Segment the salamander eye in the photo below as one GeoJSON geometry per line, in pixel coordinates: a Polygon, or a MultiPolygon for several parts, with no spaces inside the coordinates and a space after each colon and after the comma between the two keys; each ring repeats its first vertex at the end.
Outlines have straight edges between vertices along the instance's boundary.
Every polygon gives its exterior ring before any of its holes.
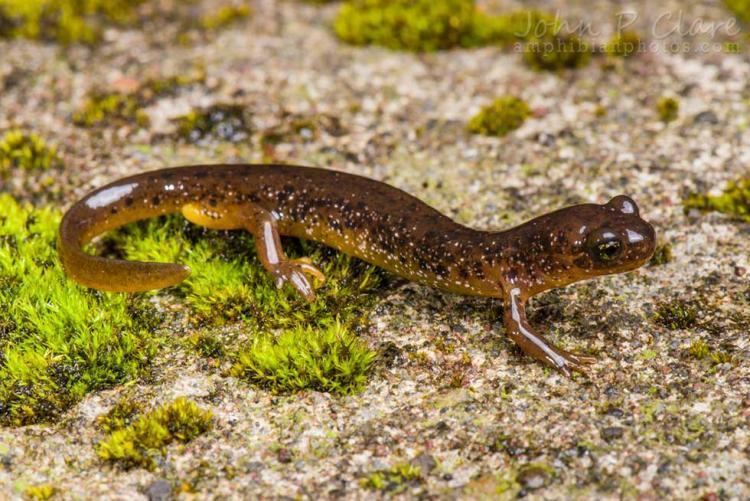
{"type": "Polygon", "coordinates": [[[624,245],[621,239],[613,231],[606,229],[602,229],[594,232],[588,237],[588,244],[589,252],[594,260],[602,264],[607,264],[616,261],[624,251],[624,245]]]}

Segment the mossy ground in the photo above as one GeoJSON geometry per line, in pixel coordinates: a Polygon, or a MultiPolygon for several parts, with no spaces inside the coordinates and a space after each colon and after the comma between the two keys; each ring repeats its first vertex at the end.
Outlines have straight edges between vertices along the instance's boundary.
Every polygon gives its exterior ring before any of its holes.
{"type": "Polygon", "coordinates": [[[732,11],[738,18],[747,23],[750,23],[750,1],[746,0],[724,0],[724,4],[726,5],[728,9],[732,11]]]}
{"type": "Polygon", "coordinates": [[[181,19],[183,27],[180,34],[180,38],[185,38],[191,30],[196,29],[206,32],[217,31],[251,15],[251,8],[246,5],[229,3],[199,14],[194,14],[196,1],[178,2],[162,2],[148,0],[0,0],[0,38],[24,38],[58,42],[67,45],[76,43],[94,46],[101,41],[104,30],[111,27],[126,28],[144,24],[160,17],[181,19]],[[164,6],[169,9],[162,11],[164,6]]]}
{"type": "Polygon", "coordinates": [[[0,176],[6,175],[11,169],[42,170],[48,169],[60,163],[60,159],[55,148],[46,143],[40,136],[35,133],[19,129],[11,129],[0,137],[0,176]]]}
{"type": "Polygon", "coordinates": [[[97,454],[104,460],[115,462],[125,467],[142,467],[152,470],[156,465],[157,458],[164,455],[166,447],[173,442],[189,442],[211,428],[213,416],[210,411],[202,409],[189,399],[182,397],[161,406],[143,415],[127,427],[114,430],[97,445],[97,454]]]}
{"type": "Polygon", "coordinates": [[[316,300],[308,305],[289,285],[280,291],[257,259],[252,238],[243,232],[209,232],[189,224],[180,217],[168,217],[124,229],[106,245],[115,247],[125,258],[135,260],[166,260],[187,264],[192,270],[192,275],[172,291],[190,307],[198,324],[218,325],[241,320],[244,330],[253,334],[247,345],[224,346],[214,337],[206,333],[192,337],[188,342],[206,357],[228,355],[237,360],[232,373],[260,386],[279,392],[290,392],[310,389],[348,395],[362,389],[375,354],[359,342],[351,330],[359,325],[383,279],[383,274],[374,267],[321,246],[292,240],[285,242],[290,256],[310,256],[326,275],[326,284],[319,289],[316,300]]]}
{"type": "Polygon", "coordinates": [[[100,39],[103,28],[107,25],[129,23],[135,19],[137,7],[146,0],[91,0],[87,1],[67,0],[0,0],[0,38],[27,38],[59,41],[65,43],[79,42],[92,43],[100,39]]]}
{"type": "Polygon", "coordinates": [[[421,479],[422,473],[420,467],[407,463],[399,463],[387,470],[373,472],[360,480],[360,484],[363,488],[371,490],[380,490],[396,494],[405,490],[410,483],[418,483],[421,479]]]}
{"type": "Polygon", "coordinates": [[[488,135],[503,136],[520,127],[531,113],[529,106],[521,99],[514,96],[505,96],[497,99],[483,109],[468,122],[468,128],[470,132],[488,135]]]}
{"type": "Polygon", "coordinates": [[[309,390],[328,392],[336,394],[351,394],[362,390],[366,382],[366,376],[376,358],[376,353],[371,350],[338,322],[321,328],[315,329],[300,327],[284,331],[277,335],[267,334],[256,337],[249,347],[240,352],[237,362],[232,369],[232,374],[273,391],[282,392],[309,390]]]}
{"type": "Polygon", "coordinates": [[[720,195],[697,194],[695,193],[688,196],[683,202],[684,210],[696,209],[702,211],[715,211],[723,213],[743,221],[750,222],[750,178],[741,178],[729,183],[720,195]]]}
{"type": "MultiPolygon", "coordinates": [[[[191,308],[195,322],[215,325],[240,320],[253,335],[248,347],[225,347],[211,337],[194,340],[198,351],[207,356],[224,355],[228,349],[239,352],[235,374],[277,392],[310,389],[346,394],[361,390],[375,354],[359,342],[351,331],[371,300],[371,293],[382,281],[377,269],[320,247],[302,243],[291,253],[311,255],[329,277],[317,300],[308,306],[290,287],[278,291],[255,257],[252,239],[242,234],[224,234],[222,238],[201,238],[203,231],[175,217],[126,228],[109,242],[128,259],[147,260],[165,259],[188,264],[193,270],[192,276],[173,290],[191,308]],[[284,329],[277,339],[270,332],[284,329]]],[[[0,392],[3,420],[16,424],[50,419],[90,392],[135,378],[154,353],[156,345],[145,297],[88,292],[65,278],[57,263],[54,247],[59,213],[22,206],[6,195],[2,197],[0,208],[4,215],[0,229],[0,283],[4,284],[0,294],[0,331],[3,335],[4,356],[0,392]]]]}
{"type": "Polygon", "coordinates": [[[679,115],[679,102],[676,98],[664,96],[658,99],[656,105],[656,111],[661,121],[666,123],[671,122],[677,119],[679,115]]]}
{"type": "Polygon", "coordinates": [[[639,52],[642,42],[641,36],[636,31],[625,30],[614,35],[607,43],[605,47],[605,51],[609,56],[627,58],[634,56],[639,52]]]}
{"type": "Polygon", "coordinates": [[[7,195],[0,195],[0,316],[0,345],[3,357],[0,366],[0,419],[7,424],[21,424],[46,420],[56,416],[90,392],[130,380],[138,375],[154,353],[157,343],[147,314],[148,306],[128,296],[88,292],[67,279],[57,261],[55,245],[59,212],[48,209],[36,209],[20,204],[7,195]],[[144,315],[130,314],[137,303],[144,315]]]}
{"type": "Polygon", "coordinates": [[[249,6],[245,5],[228,5],[220,7],[218,10],[203,15],[199,22],[200,27],[206,30],[219,30],[228,26],[251,15],[251,10],[249,6]]]}
{"type": "Polygon", "coordinates": [[[698,319],[699,310],[701,307],[697,301],[690,301],[676,300],[674,301],[660,303],[657,307],[654,318],[656,322],[672,330],[685,329],[695,326],[698,319]]]}
{"type": "Polygon", "coordinates": [[[537,70],[556,71],[581,68],[587,65],[591,58],[591,46],[580,37],[574,34],[551,32],[544,36],[532,38],[524,47],[524,58],[528,65],[537,70]]]}
{"type": "Polygon", "coordinates": [[[27,487],[24,491],[24,496],[28,499],[35,501],[45,501],[53,498],[57,492],[55,486],[48,484],[41,484],[27,487]]]}
{"type": "Polygon", "coordinates": [[[478,47],[492,45],[507,46],[515,42],[528,41],[525,49],[526,59],[534,68],[548,70],[580,67],[586,65],[590,57],[588,46],[576,36],[559,34],[559,21],[553,14],[531,9],[491,15],[477,9],[474,0],[420,0],[416,1],[400,0],[352,0],[343,4],[334,22],[333,28],[337,36],[345,42],[356,45],[374,44],[397,50],[427,52],[462,47],[478,47]]]}
{"type": "Polygon", "coordinates": [[[109,91],[94,88],[88,95],[82,106],[72,114],[72,119],[75,124],[82,127],[98,127],[109,126],[136,125],[140,127],[147,127],[150,122],[148,115],[144,112],[144,108],[153,103],[159,98],[173,96],[183,89],[204,83],[205,75],[202,68],[196,67],[184,74],[165,76],[144,80],[133,92],[109,91]]]}

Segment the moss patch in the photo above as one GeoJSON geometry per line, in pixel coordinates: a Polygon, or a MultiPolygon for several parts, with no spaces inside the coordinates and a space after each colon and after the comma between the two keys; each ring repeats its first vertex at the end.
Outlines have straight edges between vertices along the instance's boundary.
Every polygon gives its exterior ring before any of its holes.
{"type": "Polygon", "coordinates": [[[158,458],[164,456],[167,446],[174,442],[186,443],[210,429],[212,425],[212,413],[199,407],[187,398],[181,397],[142,416],[128,427],[114,431],[98,444],[96,451],[102,459],[115,462],[125,467],[142,467],[154,470],[158,458]]]}
{"type": "Polygon", "coordinates": [[[343,4],[334,22],[334,30],[340,39],[355,45],[375,44],[394,49],[418,51],[432,51],[465,45],[465,37],[473,30],[475,8],[473,0],[398,0],[394,1],[382,0],[354,0],[343,4]]]}
{"type": "Polygon", "coordinates": [[[625,30],[616,34],[607,42],[604,48],[606,54],[612,57],[619,57],[628,58],[638,53],[641,43],[641,37],[637,32],[625,30]]]}
{"type": "Polygon", "coordinates": [[[221,7],[215,11],[202,16],[199,21],[199,26],[205,30],[217,30],[228,26],[240,20],[248,18],[251,13],[251,9],[246,5],[227,5],[221,7]]]}
{"type": "Polygon", "coordinates": [[[687,329],[696,325],[698,317],[699,306],[694,301],[688,301],[676,300],[674,301],[661,303],[657,306],[654,318],[655,321],[671,330],[687,329]]]}
{"type": "Polygon", "coordinates": [[[224,356],[226,352],[226,348],[220,339],[215,335],[206,332],[202,332],[191,335],[188,339],[189,345],[199,354],[204,357],[211,358],[216,358],[224,356]]]}
{"type": "Polygon", "coordinates": [[[76,42],[91,43],[98,41],[104,26],[114,24],[122,25],[136,20],[136,8],[146,0],[0,0],[0,38],[26,38],[58,41],[62,43],[72,43],[76,42]]]}
{"type": "Polygon", "coordinates": [[[704,340],[696,340],[688,347],[687,352],[690,357],[699,360],[708,360],[714,365],[732,362],[732,356],[727,352],[720,350],[713,350],[704,340]]]}
{"type": "Polygon", "coordinates": [[[66,278],[57,261],[55,242],[60,215],[56,211],[22,206],[6,194],[0,197],[0,317],[0,421],[9,424],[25,424],[49,419],[67,408],[91,391],[111,386],[135,378],[154,353],[155,341],[146,317],[130,315],[138,299],[122,295],[89,292],[66,278]]]}
{"type": "Polygon", "coordinates": [[[245,107],[238,105],[225,103],[221,103],[208,107],[194,110],[187,114],[175,119],[178,137],[190,142],[197,142],[209,140],[215,140],[237,142],[247,138],[251,129],[251,120],[249,112],[245,107]]]}
{"type": "Polygon", "coordinates": [[[118,400],[112,408],[105,414],[99,416],[96,420],[97,425],[106,433],[110,433],[128,426],[135,420],[136,416],[143,411],[143,405],[139,402],[129,396],[127,396],[118,400]]]}
{"type": "Polygon", "coordinates": [[[45,501],[50,499],[58,493],[57,489],[53,485],[49,484],[39,484],[41,485],[30,486],[24,489],[24,497],[27,499],[37,501],[45,501]]]}
{"type": "Polygon", "coordinates": [[[542,22],[555,27],[554,16],[532,10],[514,12],[498,16],[489,16],[477,10],[473,0],[352,0],[343,4],[334,22],[334,31],[341,40],[356,45],[379,45],[392,49],[425,52],[461,47],[471,47],[494,44],[504,45],[517,40],[522,40],[535,30],[538,23],[542,22]]]}
{"type": "Polygon", "coordinates": [[[82,108],[73,114],[73,121],[77,126],[90,127],[101,125],[113,125],[134,123],[141,127],[149,126],[149,118],[141,109],[143,104],[133,95],[116,92],[110,92],[94,91],[87,99],[82,108]]]}
{"type": "Polygon", "coordinates": [[[267,334],[257,336],[248,349],[242,352],[232,370],[232,374],[275,392],[292,392],[306,389],[341,394],[350,394],[360,391],[365,384],[366,376],[376,357],[376,353],[368,349],[366,345],[338,322],[322,329],[314,329],[299,327],[281,332],[278,336],[267,334]]]}
{"type": "Polygon", "coordinates": [[[683,206],[686,211],[693,209],[697,209],[701,211],[715,211],[730,215],[745,222],[750,222],[750,178],[743,178],[729,183],[722,194],[715,196],[704,194],[690,194],[683,202],[683,206]]]}
{"type": "Polygon", "coordinates": [[[649,262],[649,266],[660,266],[668,263],[673,260],[673,255],[672,246],[669,242],[665,242],[667,243],[658,244],[650,261],[649,262]]]}
{"type": "Polygon", "coordinates": [[[120,92],[112,92],[95,89],[88,96],[83,106],[73,114],[72,119],[75,124],[82,127],[129,125],[134,123],[141,127],[147,127],[149,123],[149,118],[142,109],[153,103],[159,98],[174,95],[181,89],[200,84],[205,81],[205,72],[199,67],[184,75],[176,75],[159,77],[146,80],[138,85],[132,93],[120,92]]]}
{"type": "Polygon", "coordinates": [[[258,330],[269,330],[307,325],[316,326],[331,325],[336,319],[351,320],[372,300],[371,293],[381,284],[384,274],[375,267],[319,245],[285,239],[284,247],[290,257],[310,256],[327,277],[325,286],[317,291],[318,298],[308,306],[290,285],[278,290],[269,274],[265,271],[257,258],[253,238],[245,232],[217,232],[205,230],[189,223],[180,216],[153,219],[143,224],[129,225],[113,236],[106,245],[117,248],[124,257],[132,260],[181,262],[191,267],[193,274],[172,290],[176,295],[185,299],[198,321],[215,325],[240,320],[258,330]]]}
{"type": "Polygon", "coordinates": [[[418,483],[422,480],[420,467],[406,463],[399,463],[387,470],[372,472],[360,480],[360,486],[365,489],[374,490],[380,490],[392,493],[398,493],[403,491],[410,485],[418,483]]]}
{"type": "Polygon", "coordinates": [[[7,173],[11,169],[18,168],[27,170],[48,169],[60,163],[55,147],[50,146],[40,137],[34,133],[16,129],[12,129],[4,134],[0,140],[0,175],[7,173]]]}
{"type": "Polygon", "coordinates": [[[207,333],[192,336],[189,342],[200,353],[208,357],[221,357],[226,354],[235,359],[234,374],[261,386],[280,392],[313,389],[338,393],[353,393],[362,387],[365,375],[371,367],[374,355],[357,341],[351,330],[365,318],[364,313],[373,301],[373,293],[382,282],[384,274],[375,267],[319,245],[290,239],[283,242],[289,257],[309,256],[327,276],[326,284],[317,290],[317,300],[308,304],[289,285],[279,290],[257,259],[253,239],[245,232],[213,232],[188,224],[180,215],[129,226],[110,237],[104,245],[123,257],[134,260],[181,262],[191,267],[192,275],[171,290],[191,307],[194,322],[215,325],[243,321],[243,331],[251,334],[252,339],[246,347],[222,347],[218,339],[207,333]],[[281,332],[276,338],[271,332],[281,332]]]}
{"type": "Polygon", "coordinates": [[[727,7],[730,10],[734,13],[736,17],[745,22],[750,24],[750,0],[724,0],[724,3],[727,7]]]}
{"type": "Polygon", "coordinates": [[[488,135],[503,136],[520,127],[531,113],[530,109],[524,101],[514,96],[505,96],[497,99],[488,106],[484,107],[478,114],[471,118],[467,127],[470,132],[488,135]]]}
{"type": "Polygon", "coordinates": [[[585,67],[591,60],[591,47],[581,38],[573,34],[550,33],[545,36],[530,40],[524,47],[524,58],[528,65],[537,70],[556,71],[585,67]]]}
{"type": "Polygon", "coordinates": [[[676,120],[679,115],[679,103],[676,99],[669,97],[661,97],[656,104],[656,110],[660,120],[664,122],[670,122],[676,120]]]}

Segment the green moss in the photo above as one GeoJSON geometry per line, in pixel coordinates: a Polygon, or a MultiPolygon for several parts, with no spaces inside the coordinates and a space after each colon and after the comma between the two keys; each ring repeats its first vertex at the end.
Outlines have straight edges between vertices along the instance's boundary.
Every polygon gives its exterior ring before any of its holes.
{"type": "Polygon", "coordinates": [[[141,109],[143,105],[135,95],[116,92],[105,92],[95,91],[90,95],[81,109],[73,114],[73,123],[79,126],[89,127],[105,125],[134,123],[142,127],[149,126],[149,118],[141,109]]]}
{"type": "Polygon", "coordinates": [[[360,391],[366,382],[366,376],[376,357],[376,353],[368,349],[366,345],[339,323],[335,323],[325,328],[315,329],[300,327],[283,331],[277,336],[262,334],[256,337],[249,348],[242,352],[232,370],[232,374],[275,392],[292,392],[306,389],[341,394],[351,394],[360,391]]]}
{"type": "Polygon", "coordinates": [[[186,443],[210,429],[212,425],[212,413],[199,407],[187,398],[181,397],[142,416],[128,427],[114,431],[98,444],[96,449],[98,456],[105,460],[115,462],[127,468],[134,467],[155,468],[157,459],[165,454],[166,446],[174,442],[186,443]]]}
{"type": "Polygon", "coordinates": [[[666,122],[670,122],[676,120],[679,115],[679,103],[676,99],[669,97],[662,97],[657,101],[656,110],[661,121],[666,122]]]}
{"type": "Polygon", "coordinates": [[[692,357],[700,360],[706,358],[710,355],[710,350],[708,344],[701,340],[696,340],[689,346],[688,351],[689,355],[692,357]]]}
{"type": "Polygon", "coordinates": [[[142,224],[130,225],[111,237],[106,245],[118,249],[127,259],[146,261],[172,261],[189,265],[193,273],[171,291],[186,301],[199,321],[217,324],[241,320],[254,330],[263,331],[309,325],[314,327],[330,325],[338,318],[347,325],[369,305],[384,276],[377,268],[322,246],[290,240],[283,242],[289,257],[309,256],[326,275],[326,285],[319,290],[315,301],[308,305],[290,285],[278,290],[269,274],[265,271],[257,258],[253,239],[245,232],[216,232],[204,230],[187,222],[180,216],[158,218],[142,224]]]}
{"type": "Polygon", "coordinates": [[[360,480],[360,486],[365,489],[374,490],[381,490],[395,494],[401,492],[407,488],[409,484],[415,483],[421,481],[421,471],[419,467],[406,463],[399,463],[387,470],[372,472],[360,480]]]}
{"type": "Polygon", "coordinates": [[[189,337],[188,341],[192,348],[199,353],[202,357],[215,358],[222,357],[226,351],[224,346],[218,337],[209,333],[202,332],[193,335],[189,337]]]}
{"type": "Polygon", "coordinates": [[[505,96],[497,99],[488,106],[484,107],[478,114],[471,118],[468,124],[468,130],[474,133],[489,135],[502,136],[520,127],[531,112],[527,104],[522,100],[514,96],[505,96]]]}
{"type": "Polygon", "coordinates": [[[706,342],[702,340],[697,340],[692,342],[687,351],[689,356],[698,360],[709,360],[714,365],[732,362],[733,358],[730,353],[720,350],[712,350],[706,342]]]}
{"type": "Polygon", "coordinates": [[[654,318],[655,321],[671,330],[687,329],[696,325],[698,316],[698,306],[695,302],[689,301],[676,300],[674,301],[661,303],[657,305],[656,312],[654,318]]]}
{"type": "Polygon", "coordinates": [[[524,47],[524,57],[527,64],[536,70],[557,71],[585,67],[591,60],[591,47],[581,38],[573,34],[550,33],[544,36],[528,41],[524,47]]]}
{"type": "Polygon", "coordinates": [[[41,170],[48,169],[60,162],[55,148],[49,145],[40,137],[34,133],[23,131],[19,129],[11,129],[0,138],[0,176],[13,168],[19,168],[29,170],[41,170]]]}
{"type": "Polygon", "coordinates": [[[223,6],[214,12],[204,15],[199,22],[200,27],[206,30],[217,30],[230,25],[239,20],[244,19],[249,17],[251,13],[251,9],[245,5],[226,5],[228,6],[223,6]]]}
{"type": "Polygon", "coordinates": [[[130,260],[181,262],[191,267],[192,275],[170,291],[191,307],[193,321],[217,325],[237,321],[244,322],[244,330],[253,336],[249,346],[230,349],[211,336],[197,335],[187,341],[204,356],[219,357],[240,352],[234,368],[234,374],[275,391],[291,391],[308,388],[339,393],[352,393],[360,388],[375,356],[357,341],[351,330],[367,316],[362,313],[373,303],[373,293],[382,282],[383,274],[377,268],[322,246],[293,240],[284,241],[285,249],[290,257],[310,256],[327,277],[325,285],[318,289],[316,300],[308,304],[289,286],[279,290],[257,259],[253,239],[245,232],[216,232],[204,230],[187,222],[179,215],[128,226],[108,238],[103,246],[130,260]],[[280,331],[277,339],[268,333],[280,331]]]}
{"type": "Polygon", "coordinates": [[[197,142],[212,139],[216,140],[237,142],[246,138],[250,132],[250,118],[248,110],[240,105],[220,103],[206,108],[197,109],[176,119],[177,135],[184,140],[191,142],[197,142]]]}
{"type": "Polygon", "coordinates": [[[181,89],[205,83],[205,71],[200,65],[192,70],[182,75],[174,75],[151,78],[139,84],[133,92],[107,92],[97,89],[90,92],[83,106],[73,114],[72,118],[74,123],[79,126],[86,127],[135,124],[141,127],[147,127],[149,123],[149,118],[142,109],[155,102],[158,98],[175,95],[181,89]]]}
{"type": "Polygon", "coordinates": [[[491,16],[478,11],[473,0],[351,0],[342,5],[334,22],[334,31],[341,40],[354,45],[378,45],[392,49],[425,52],[461,47],[472,47],[486,45],[505,45],[517,40],[523,40],[541,23],[554,29],[557,25],[554,16],[533,10],[525,10],[497,16],[491,16]]]}
{"type": "Polygon", "coordinates": [[[648,349],[646,349],[639,354],[638,357],[639,358],[643,360],[650,360],[654,359],[658,356],[658,352],[654,350],[648,349]]]}
{"type": "Polygon", "coordinates": [[[31,500],[38,501],[45,501],[53,498],[58,491],[53,485],[49,484],[42,484],[38,485],[32,486],[27,487],[24,491],[24,497],[31,500]]]}
{"type": "Polygon", "coordinates": [[[0,38],[26,38],[58,41],[62,43],[92,43],[99,40],[103,26],[114,24],[125,24],[134,21],[137,7],[145,1],[143,0],[0,0],[0,38]]]}
{"type": "Polygon", "coordinates": [[[662,244],[657,245],[653,255],[649,263],[650,266],[660,266],[668,263],[672,261],[673,259],[672,247],[671,243],[667,242],[662,244]]]}
{"type": "Polygon", "coordinates": [[[750,222],[750,178],[743,178],[729,183],[721,195],[714,196],[703,194],[690,194],[683,202],[683,206],[686,212],[691,209],[697,209],[701,211],[717,211],[734,217],[743,221],[750,222]]]}
{"type": "Polygon", "coordinates": [[[143,411],[143,405],[129,395],[118,400],[112,408],[107,413],[100,416],[95,420],[100,429],[106,433],[110,433],[127,427],[135,420],[136,416],[143,411]]]}
{"type": "Polygon", "coordinates": [[[356,45],[376,44],[393,49],[419,51],[432,51],[461,46],[463,38],[472,31],[475,11],[474,0],[353,0],[343,4],[334,22],[334,31],[341,40],[356,45]]]}
{"type": "Polygon", "coordinates": [[[138,86],[136,94],[139,100],[145,103],[151,103],[153,99],[168,96],[174,96],[182,89],[197,85],[204,84],[206,80],[205,68],[201,65],[198,65],[184,74],[172,75],[156,77],[148,79],[138,86]]]}
{"type": "Polygon", "coordinates": [[[730,10],[741,20],[747,23],[750,23],[750,0],[724,0],[724,3],[727,7],[730,10]]]}
{"type": "Polygon", "coordinates": [[[554,14],[534,9],[524,9],[498,15],[489,15],[477,10],[475,14],[471,31],[463,38],[463,47],[478,47],[490,45],[507,46],[515,42],[521,42],[530,40],[545,33],[554,34],[558,33],[560,28],[560,22],[554,14]]]}
{"type": "Polygon", "coordinates": [[[605,46],[605,53],[610,56],[628,58],[638,53],[641,42],[640,36],[637,32],[625,30],[616,34],[609,40],[605,46]]]}
{"type": "Polygon", "coordinates": [[[134,379],[155,352],[155,337],[140,319],[129,314],[135,300],[125,295],[91,293],[66,278],[57,261],[55,242],[60,215],[56,211],[23,206],[7,195],[0,196],[0,328],[0,422],[17,425],[42,421],[52,418],[90,392],[134,379]]]}

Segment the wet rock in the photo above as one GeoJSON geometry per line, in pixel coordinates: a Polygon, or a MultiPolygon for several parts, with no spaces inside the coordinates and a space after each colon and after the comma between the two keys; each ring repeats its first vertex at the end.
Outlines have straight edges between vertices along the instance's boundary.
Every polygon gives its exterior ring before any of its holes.
{"type": "Polygon", "coordinates": [[[149,501],[167,501],[172,499],[172,488],[169,482],[163,479],[158,479],[150,484],[146,491],[146,495],[149,501]]]}
{"type": "Polygon", "coordinates": [[[694,123],[699,124],[709,124],[714,125],[719,123],[719,120],[717,116],[713,111],[708,110],[698,113],[694,118],[694,123]]]}
{"type": "Polygon", "coordinates": [[[600,433],[602,438],[607,441],[611,441],[616,440],[622,438],[625,430],[621,427],[609,427],[602,429],[600,433]]]}

